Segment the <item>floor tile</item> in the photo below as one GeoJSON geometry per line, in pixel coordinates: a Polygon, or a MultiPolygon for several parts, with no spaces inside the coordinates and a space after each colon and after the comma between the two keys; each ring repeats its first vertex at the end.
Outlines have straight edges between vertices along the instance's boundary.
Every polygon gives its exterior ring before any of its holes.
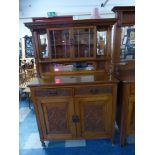
{"type": "Polygon", "coordinates": [[[19,122],[22,123],[25,119],[31,110],[27,107],[22,107],[21,109],[20,107],[19,114],[19,122]]]}
{"type": "Polygon", "coordinates": [[[41,145],[37,124],[35,116],[34,109],[29,110],[28,106],[27,101],[23,100],[20,104],[20,113],[23,115],[19,116],[24,118],[20,118],[22,123],[19,124],[20,132],[19,137],[20,135],[20,155],[135,155],[135,145],[130,143],[133,138],[134,137],[129,137],[126,139],[127,141],[125,146],[123,147],[120,146],[120,134],[119,130],[116,130],[115,137],[115,145],[112,145],[110,139],[105,139],[77,140],[57,140],[45,141],[46,145],[44,149],[41,145]],[[21,108],[25,108],[25,110],[23,109],[21,108]]]}
{"type": "Polygon", "coordinates": [[[39,134],[37,133],[31,133],[27,140],[25,144],[24,149],[37,149],[42,148],[41,142],[40,141],[39,134]]]}
{"type": "Polygon", "coordinates": [[[86,145],[86,141],[84,140],[66,140],[65,143],[65,147],[85,147],[86,145]]]}

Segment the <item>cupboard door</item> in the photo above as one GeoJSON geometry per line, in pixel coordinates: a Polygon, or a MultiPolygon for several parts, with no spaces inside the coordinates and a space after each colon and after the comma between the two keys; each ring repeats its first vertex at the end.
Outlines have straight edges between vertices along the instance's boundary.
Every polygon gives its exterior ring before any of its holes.
{"type": "Polygon", "coordinates": [[[128,111],[127,118],[127,134],[134,134],[135,128],[135,98],[133,95],[129,97],[128,111]]]}
{"type": "Polygon", "coordinates": [[[70,99],[66,98],[62,99],[55,99],[46,97],[48,98],[40,99],[38,103],[39,116],[40,116],[41,123],[44,136],[47,139],[69,139],[75,136],[76,132],[75,125],[72,121],[72,116],[74,113],[74,107],[72,98],[70,99]]]}
{"type": "Polygon", "coordinates": [[[50,29],[48,30],[49,40],[49,48],[51,55],[52,59],[65,58],[70,58],[71,56],[71,44],[72,46],[71,37],[71,30],[69,29],[50,29]]]}
{"type": "Polygon", "coordinates": [[[108,96],[89,98],[78,98],[75,104],[76,111],[79,117],[79,123],[77,123],[77,135],[80,137],[89,138],[106,137],[110,137],[112,132],[112,126],[113,122],[112,117],[112,96],[110,95],[106,95],[108,96]]]}

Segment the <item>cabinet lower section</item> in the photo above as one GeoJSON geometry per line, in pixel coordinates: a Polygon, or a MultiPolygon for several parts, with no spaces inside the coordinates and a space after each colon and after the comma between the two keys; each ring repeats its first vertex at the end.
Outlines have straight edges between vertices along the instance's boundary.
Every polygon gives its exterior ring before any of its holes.
{"type": "MultiPolygon", "coordinates": [[[[47,91],[51,92],[51,90],[55,89],[60,90],[61,88],[54,88],[33,87],[31,88],[32,96],[33,101],[38,125],[40,136],[42,143],[46,140],[51,140],[55,139],[59,140],[72,139],[79,139],[83,138],[87,139],[92,138],[111,138],[113,143],[114,137],[115,104],[116,98],[116,93],[117,85],[113,84],[114,85],[103,85],[102,87],[107,89],[109,86],[108,92],[104,91],[99,93],[92,91],[91,90],[92,94],[89,93],[87,94],[76,95],[75,90],[78,88],[72,87],[66,89],[71,91],[71,93],[64,93],[57,95],[54,93],[47,93],[47,91]],[[46,94],[45,92],[46,89],[46,94]]],[[[97,88],[99,86],[94,86],[97,88]]],[[[62,88],[64,91],[65,88],[62,88]]]]}

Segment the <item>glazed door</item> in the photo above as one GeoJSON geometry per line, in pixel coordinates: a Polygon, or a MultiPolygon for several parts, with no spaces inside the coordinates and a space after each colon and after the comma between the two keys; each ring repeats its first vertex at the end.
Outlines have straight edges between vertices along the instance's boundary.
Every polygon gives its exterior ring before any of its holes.
{"type": "Polygon", "coordinates": [[[50,43],[49,44],[49,48],[51,55],[52,59],[63,58],[91,58],[96,56],[96,31],[95,27],[91,26],[89,27],[80,27],[64,29],[60,28],[54,29],[48,29],[48,34],[50,43]]]}
{"type": "Polygon", "coordinates": [[[56,99],[52,98],[43,98],[45,99],[40,99],[38,103],[39,117],[40,115],[41,124],[45,140],[46,139],[69,139],[74,137],[76,133],[75,134],[76,130],[75,125],[72,121],[72,115],[74,114],[74,110],[73,99],[71,98],[56,99]]]}
{"type": "Polygon", "coordinates": [[[72,44],[72,38],[71,40],[72,31],[68,28],[69,29],[56,28],[58,29],[54,28],[56,29],[49,29],[47,30],[48,34],[49,46],[49,50],[51,54],[51,58],[54,59],[61,59],[70,58],[72,53],[71,54],[72,44]]]}
{"type": "Polygon", "coordinates": [[[135,128],[135,98],[133,95],[129,97],[128,111],[127,120],[127,134],[134,134],[135,128]]]}
{"type": "Polygon", "coordinates": [[[91,27],[79,27],[73,28],[73,34],[72,38],[73,42],[73,49],[75,58],[91,58],[96,57],[96,31],[95,27],[91,26],[93,27],[89,26],[91,27]]]}
{"type": "Polygon", "coordinates": [[[77,123],[77,135],[80,137],[89,138],[106,137],[110,137],[112,132],[112,111],[112,96],[110,95],[105,95],[107,96],[99,97],[81,98],[76,99],[75,108],[77,110],[76,112],[79,117],[79,123],[77,123]]]}

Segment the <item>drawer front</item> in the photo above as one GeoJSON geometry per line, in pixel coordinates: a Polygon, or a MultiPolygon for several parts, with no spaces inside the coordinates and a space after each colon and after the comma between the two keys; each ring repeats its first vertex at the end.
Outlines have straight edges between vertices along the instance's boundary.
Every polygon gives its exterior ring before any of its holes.
{"type": "Polygon", "coordinates": [[[35,91],[35,95],[36,97],[40,97],[49,96],[47,97],[54,96],[72,96],[72,89],[70,88],[47,88],[49,89],[46,88],[44,89],[39,89],[35,91]]]}
{"type": "Polygon", "coordinates": [[[135,94],[135,84],[130,84],[130,94],[135,94]]]}
{"type": "Polygon", "coordinates": [[[87,86],[85,87],[81,87],[75,88],[75,95],[86,95],[87,94],[96,95],[104,93],[112,93],[112,87],[110,86],[87,86]]]}

